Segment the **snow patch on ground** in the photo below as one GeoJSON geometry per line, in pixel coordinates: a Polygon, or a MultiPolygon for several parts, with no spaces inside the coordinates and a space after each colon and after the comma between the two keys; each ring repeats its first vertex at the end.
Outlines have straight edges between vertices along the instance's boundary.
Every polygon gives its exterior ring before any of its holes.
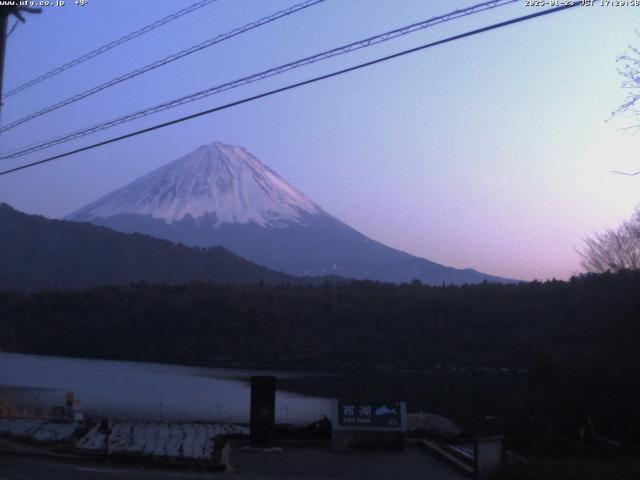
{"type": "Polygon", "coordinates": [[[44,419],[18,418],[0,418],[0,434],[8,434],[12,436],[31,439],[43,443],[68,441],[72,439],[74,432],[82,425],[81,422],[56,421],[44,419]]]}
{"type": "MultiPolygon", "coordinates": [[[[112,454],[154,456],[190,460],[212,460],[214,445],[214,438],[221,435],[249,435],[248,427],[231,424],[143,422],[112,422],[111,447],[112,454]]],[[[99,432],[99,426],[97,425],[92,429],[76,443],[76,449],[86,451],[103,451],[105,436],[99,432]]]]}

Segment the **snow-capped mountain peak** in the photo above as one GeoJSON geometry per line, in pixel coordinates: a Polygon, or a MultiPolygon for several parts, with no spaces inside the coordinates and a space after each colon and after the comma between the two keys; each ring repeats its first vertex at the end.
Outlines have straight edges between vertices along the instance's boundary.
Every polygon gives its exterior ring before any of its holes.
{"type": "Polygon", "coordinates": [[[206,215],[215,215],[217,225],[225,223],[254,223],[264,227],[303,222],[306,215],[322,214],[322,209],[269,168],[241,147],[215,142],[210,145],[205,145],[186,155],[139,178],[131,183],[103,197],[68,216],[72,220],[89,220],[100,217],[105,218],[120,214],[132,214],[147,215],[171,223],[187,216],[197,219],[206,215]]]}
{"type": "Polygon", "coordinates": [[[468,269],[460,270],[435,263],[386,246],[366,236],[325,212],[320,207],[241,147],[217,143],[199,147],[189,154],[155,170],[68,216],[69,220],[88,221],[117,231],[149,235],[186,245],[201,247],[222,246],[243,257],[273,270],[307,276],[326,275],[397,282],[407,282],[416,279],[429,283],[473,283],[481,281],[510,281],[468,269]]]}

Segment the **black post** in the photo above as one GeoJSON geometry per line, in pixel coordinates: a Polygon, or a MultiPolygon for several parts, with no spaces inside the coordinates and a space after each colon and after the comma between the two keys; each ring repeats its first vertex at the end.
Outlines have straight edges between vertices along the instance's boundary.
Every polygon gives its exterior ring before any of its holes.
{"type": "Polygon", "coordinates": [[[0,110],[2,106],[2,92],[4,64],[5,53],[8,24],[8,18],[9,12],[8,8],[0,9],[0,110]]]}
{"type": "Polygon", "coordinates": [[[250,439],[252,446],[269,447],[273,446],[274,440],[275,410],[275,394],[276,378],[273,376],[251,376],[251,401],[250,424],[250,439]]]}
{"type": "Polygon", "coordinates": [[[0,111],[1,113],[2,99],[2,91],[5,53],[6,49],[6,44],[8,33],[8,18],[10,14],[16,17],[17,21],[26,22],[22,14],[23,13],[40,13],[42,9],[24,6],[12,5],[10,6],[0,6],[0,111]]]}
{"type": "Polygon", "coordinates": [[[65,395],[65,403],[67,410],[67,418],[69,419],[73,419],[74,417],[73,411],[74,399],[74,393],[72,392],[66,392],[65,395]]]}
{"type": "Polygon", "coordinates": [[[111,456],[111,437],[112,431],[110,418],[106,417],[102,417],[98,432],[104,435],[104,456],[111,456]]]}

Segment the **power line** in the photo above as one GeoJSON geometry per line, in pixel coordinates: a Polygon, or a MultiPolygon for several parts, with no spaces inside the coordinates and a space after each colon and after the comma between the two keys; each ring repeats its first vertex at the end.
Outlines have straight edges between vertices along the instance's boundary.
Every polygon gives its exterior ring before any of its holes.
{"type": "Polygon", "coordinates": [[[81,56],[47,72],[11,90],[2,96],[3,100],[43,81],[61,73],[120,45],[145,34],[159,27],[210,4],[219,0],[201,0],[189,6],[139,29],[91,51],[81,56]]]}
{"type": "Polygon", "coordinates": [[[429,48],[507,26],[575,7],[581,4],[573,3],[545,10],[494,24],[416,47],[333,72],[255,95],[220,106],[192,114],[113,138],[33,162],[0,172],[0,176],[5,175],[92,149],[146,133],[189,120],[247,103],[270,96],[354,71],[429,48]]]}
{"type": "Polygon", "coordinates": [[[15,158],[64,143],[125,123],[188,103],[280,74],[303,66],[321,61],[380,43],[402,36],[442,23],[491,9],[517,2],[520,0],[492,0],[432,18],[354,42],[282,65],[245,77],[213,87],[136,112],[67,134],[51,140],[10,153],[0,154],[0,160],[15,158]]]}
{"type": "Polygon", "coordinates": [[[323,2],[326,0],[307,0],[289,8],[279,11],[243,26],[230,31],[168,56],[123,75],[96,86],[10,123],[0,128],[1,133],[33,119],[88,97],[106,89],[192,54],[264,25],[275,21],[281,18],[323,2]]]}

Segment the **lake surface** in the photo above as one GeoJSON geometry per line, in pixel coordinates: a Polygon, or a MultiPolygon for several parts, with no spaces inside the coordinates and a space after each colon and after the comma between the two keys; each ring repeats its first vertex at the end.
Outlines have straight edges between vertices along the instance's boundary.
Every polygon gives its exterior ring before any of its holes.
{"type": "MultiPolygon", "coordinates": [[[[108,415],[120,419],[188,421],[220,421],[249,422],[250,390],[249,378],[252,374],[274,375],[280,380],[309,375],[286,372],[194,367],[137,362],[99,360],[0,353],[0,395],[14,404],[40,406],[64,405],[64,393],[71,390],[87,415],[94,416],[108,415]]],[[[303,424],[320,419],[324,415],[330,416],[330,399],[276,390],[276,422],[303,424]]]]}
{"type": "Polygon", "coordinates": [[[7,398],[12,406],[43,407],[63,406],[65,392],[72,391],[88,416],[108,415],[115,419],[128,420],[217,421],[248,422],[250,407],[250,378],[252,374],[276,376],[278,389],[276,393],[276,421],[280,423],[307,424],[330,415],[332,398],[369,401],[406,401],[408,412],[429,412],[452,419],[464,429],[473,429],[484,416],[522,417],[522,386],[518,384],[492,384],[492,376],[434,375],[411,371],[383,371],[372,369],[331,374],[185,366],[165,364],[27,355],[0,352],[0,403],[7,398]]]}

